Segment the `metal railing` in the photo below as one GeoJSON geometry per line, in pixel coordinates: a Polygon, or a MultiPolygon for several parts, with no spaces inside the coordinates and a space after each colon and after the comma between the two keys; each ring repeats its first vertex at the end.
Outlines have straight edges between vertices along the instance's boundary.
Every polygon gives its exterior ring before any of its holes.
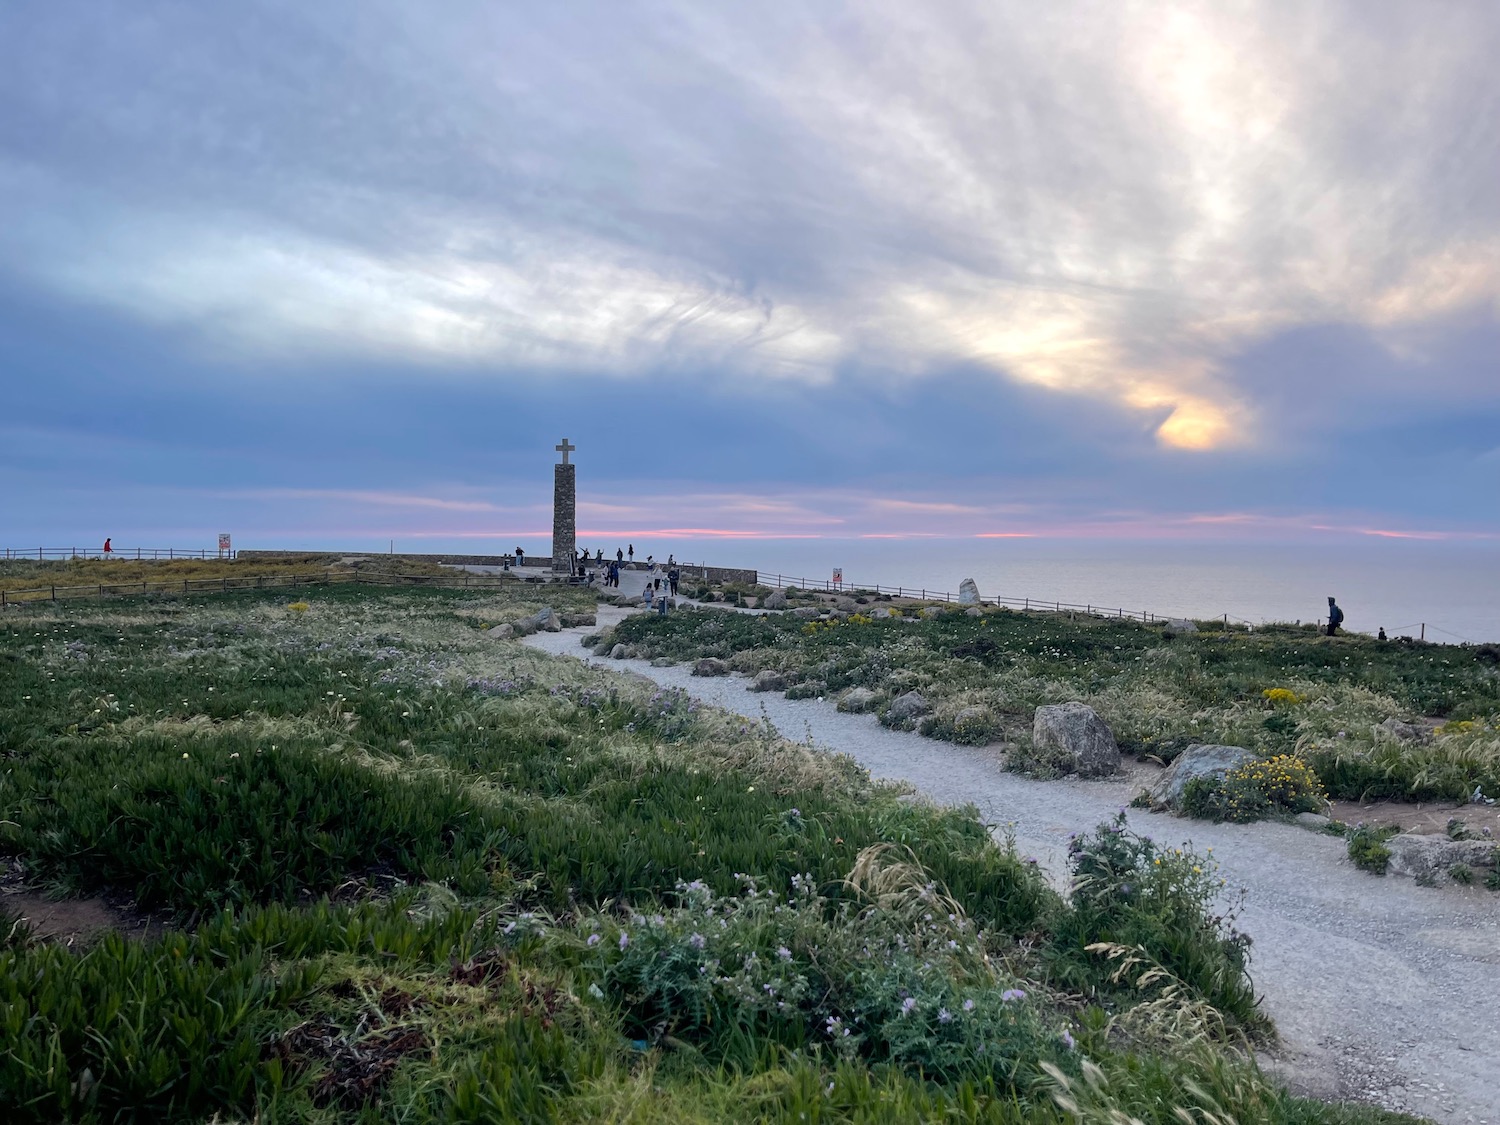
{"type": "MultiPolygon", "coordinates": [[[[769,575],[761,573],[760,584],[779,588],[793,587],[849,595],[873,593],[929,601],[958,602],[960,596],[950,592],[911,587],[814,580],[777,574],[769,575]]],[[[980,604],[1030,610],[1056,612],[1070,611],[1106,617],[1139,620],[1148,623],[1182,619],[1180,615],[1164,615],[1145,610],[1128,610],[1122,607],[1099,606],[1088,603],[1074,603],[1025,597],[989,596],[980,598],[980,604]]],[[[1229,615],[1222,615],[1226,623],[1230,620],[1229,615]]]]}
{"type": "Polygon", "coordinates": [[[78,559],[149,561],[188,559],[225,559],[234,557],[234,552],[219,552],[213,549],[151,548],[138,547],[114,548],[107,554],[100,548],[56,547],[21,548],[2,548],[5,560],[19,560],[52,561],[78,559]]]}

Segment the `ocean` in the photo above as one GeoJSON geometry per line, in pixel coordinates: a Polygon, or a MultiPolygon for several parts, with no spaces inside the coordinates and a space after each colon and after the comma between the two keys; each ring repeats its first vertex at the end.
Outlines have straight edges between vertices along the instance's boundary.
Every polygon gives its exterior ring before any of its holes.
{"type": "Polygon", "coordinates": [[[846,585],[878,584],[955,592],[963,578],[974,578],[982,595],[1092,604],[1110,610],[1199,618],[1222,617],[1244,622],[1311,621],[1325,617],[1329,594],[1344,608],[1346,629],[1374,634],[1382,626],[1389,636],[1425,634],[1428,641],[1500,642],[1500,545],[1381,539],[1301,544],[1033,539],[977,540],[790,539],[786,540],[637,542],[637,558],[647,553],[714,565],[753,567],[762,572],[825,581],[841,566],[846,585]]]}

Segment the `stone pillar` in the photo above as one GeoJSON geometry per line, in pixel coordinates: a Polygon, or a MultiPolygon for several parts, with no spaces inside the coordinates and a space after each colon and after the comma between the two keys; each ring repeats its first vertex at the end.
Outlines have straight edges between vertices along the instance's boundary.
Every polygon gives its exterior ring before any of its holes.
{"type": "Polygon", "coordinates": [[[570,574],[577,556],[576,545],[576,465],[569,463],[561,463],[554,466],[554,518],[553,523],[551,568],[554,573],[570,574]]]}

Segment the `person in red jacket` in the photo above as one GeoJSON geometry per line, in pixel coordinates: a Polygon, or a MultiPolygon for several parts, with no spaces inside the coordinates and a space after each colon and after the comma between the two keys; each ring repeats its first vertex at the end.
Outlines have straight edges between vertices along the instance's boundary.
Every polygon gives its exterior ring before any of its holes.
{"type": "Polygon", "coordinates": [[[111,556],[112,548],[112,539],[107,537],[103,545],[102,551],[103,555],[106,560],[111,556]]]}

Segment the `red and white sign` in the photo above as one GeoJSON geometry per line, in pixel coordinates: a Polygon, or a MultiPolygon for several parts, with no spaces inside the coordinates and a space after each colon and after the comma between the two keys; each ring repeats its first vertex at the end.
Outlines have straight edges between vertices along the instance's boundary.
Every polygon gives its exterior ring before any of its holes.
{"type": "Polygon", "coordinates": [[[218,536],[218,551],[221,555],[232,553],[231,540],[231,535],[228,533],[220,533],[218,536]]]}
{"type": "Polygon", "coordinates": [[[832,572],[832,581],[834,585],[841,585],[843,582],[843,575],[842,568],[834,568],[832,572]]]}

